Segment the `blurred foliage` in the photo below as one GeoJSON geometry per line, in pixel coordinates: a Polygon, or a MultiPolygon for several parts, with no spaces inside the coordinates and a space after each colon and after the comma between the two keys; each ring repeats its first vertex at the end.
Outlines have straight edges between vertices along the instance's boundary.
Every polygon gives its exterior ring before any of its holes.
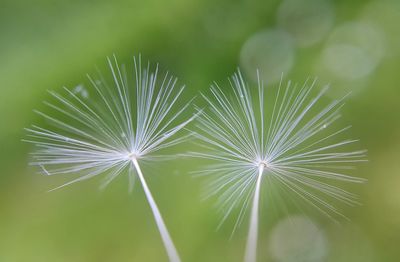
{"type": "MultiPolygon", "coordinates": [[[[159,62],[163,70],[169,70],[188,86],[187,97],[206,91],[213,80],[226,84],[226,79],[240,64],[241,47],[253,34],[278,27],[277,16],[281,1],[228,1],[158,0],[136,1],[22,1],[0,0],[0,178],[0,261],[166,261],[166,256],[141,188],[137,186],[131,195],[127,194],[126,177],[121,177],[103,192],[97,190],[98,178],[51,193],[45,191],[71,178],[65,177],[41,177],[28,167],[29,146],[20,142],[24,135],[23,128],[40,121],[33,109],[42,107],[41,101],[49,97],[45,90],[76,86],[85,81],[85,75],[95,71],[95,64],[104,69],[106,55],[116,54],[121,61],[130,62],[133,55],[141,54],[152,62],[159,62]]],[[[361,166],[355,173],[369,180],[365,185],[354,187],[353,191],[360,195],[363,206],[343,210],[350,220],[339,226],[313,216],[325,233],[327,241],[327,254],[323,261],[398,261],[400,257],[398,246],[400,242],[400,118],[399,88],[400,50],[400,5],[397,0],[351,1],[330,1],[335,15],[332,27],[318,43],[305,47],[294,47],[294,65],[283,75],[297,82],[303,82],[307,77],[318,75],[320,84],[331,83],[333,91],[354,90],[343,110],[345,121],[353,124],[352,136],[361,138],[361,145],[369,151],[369,163],[361,166]],[[320,58],[331,41],[330,34],[338,27],[353,21],[372,24],[379,30],[385,53],[363,79],[344,79],[320,65],[320,58]]],[[[230,241],[231,223],[215,231],[220,218],[210,202],[200,202],[200,182],[188,175],[196,164],[193,160],[178,164],[173,162],[144,167],[151,188],[184,261],[242,261],[247,223],[243,225],[230,241]]],[[[263,208],[259,247],[260,261],[273,261],[269,247],[270,233],[277,221],[269,218],[268,208],[263,208]]],[[[371,39],[371,35],[364,35],[364,42],[371,39]]],[[[352,67],[354,60],[351,55],[348,62],[352,67]]]]}

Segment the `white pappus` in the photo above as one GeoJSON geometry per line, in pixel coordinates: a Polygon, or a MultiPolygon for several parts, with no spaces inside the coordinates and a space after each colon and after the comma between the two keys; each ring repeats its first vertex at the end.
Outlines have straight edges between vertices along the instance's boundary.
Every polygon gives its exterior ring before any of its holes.
{"type": "Polygon", "coordinates": [[[62,94],[50,91],[55,103],[45,102],[51,113],[36,112],[44,117],[51,127],[45,128],[34,125],[26,129],[28,138],[24,140],[31,143],[36,147],[36,151],[32,153],[33,159],[32,164],[40,167],[43,173],[48,175],[67,174],[80,174],[78,178],[63,185],[58,188],[99,175],[106,174],[102,186],[103,188],[124,171],[128,170],[130,188],[136,175],[141,183],[155,219],[170,261],[181,261],[160,212],[153,198],[139,164],[143,160],[157,160],[153,153],[177,144],[185,140],[188,135],[176,136],[187,124],[193,120],[194,116],[184,117],[191,102],[181,102],[184,86],[177,88],[177,79],[168,73],[159,78],[158,64],[152,73],[149,62],[146,67],[142,67],[141,58],[134,58],[133,66],[128,68],[118,64],[115,56],[108,61],[112,81],[108,82],[100,72],[97,78],[88,77],[91,83],[90,92],[86,89],[83,95],[79,95],[84,87],[79,85],[79,92],[65,88],[62,94]]]}
{"type": "Polygon", "coordinates": [[[249,205],[251,205],[249,230],[244,261],[249,262],[256,262],[260,192],[265,187],[266,192],[277,186],[332,218],[342,215],[330,201],[335,200],[351,205],[357,204],[357,196],[337,186],[336,182],[350,182],[361,183],[363,179],[346,175],[344,171],[350,168],[355,162],[365,161],[365,150],[352,151],[351,147],[357,140],[339,138],[351,127],[335,127],[340,116],[339,111],[343,104],[343,99],[324,104],[324,95],[329,87],[325,87],[314,96],[316,81],[307,80],[301,87],[289,81],[286,86],[281,82],[278,88],[266,89],[258,76],[258,87],[251,90],[239,71],[229,79],[230,87],[226,91],[215,82],[211,87],[209,96],[203,95],[207,105],[197,119],[197,130],[193,132],[205,150],[191,153],[189,155],[210,160],[214,164],[195,172],[208,177],[209,182],[206,187],[207,197],[215,197],[223,214],[222,222],[231,214],[235,207],[239,207],[239,215],[233,230],[239,225],[249,205]],[[265,93],[270,91],[271,101],[267,100],[265,93]]]}

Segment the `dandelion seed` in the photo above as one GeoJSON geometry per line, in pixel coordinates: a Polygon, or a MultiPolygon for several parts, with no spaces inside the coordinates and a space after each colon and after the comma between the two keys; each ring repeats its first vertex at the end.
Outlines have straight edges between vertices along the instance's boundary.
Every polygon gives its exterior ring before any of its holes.
{"type": "Polygon", "coordinates": [[[211,96],[203,96],[210,107],[199,115],[198,122],[198,131],[195,135],[207,151],[190,153],[190,155],[211,160],[216,163],[197,173],[209,176],[208,197],[217,196],[220,209],[224,212],[221,224],[231,214],[235,207],[241,207],[234,229],[241,223],[246,209],[251,203],[250,222],[245,257],[246,262],[256,261],[259,204],[262,182],[271,190],[279,186],[333,219],[336,215],[343,216],[329,201],[336,200],[350,205],[357,204],[356,196],[334,185],[333,181],[352,182],[360,182],[364,180],[343,174],[340,170],[348,168],[355,162],[364,161],[365,150],[352,151],[347,148],[358,140],[337,140],[349,127],[334,129],[327,128],[339,119],[339,110],[343,104],[343,99],[334,101],[320,109],[317,105],[323,105],[322,98],[328,88],[323,89],[315,96],[311,96],[316,81],[306,81],[303,86],[294,85],[289,81],[285,88],[281,82],[275,94],[270,109],[265,101],[265,91],[263,82],[258,78],[257,100],[253,102],[253,92],[246,84],[239,70],[229,80],[233,95],[231,96],[215,83],[211,87],[211,96]]]}
{"type": "Polygon", "coordinates": [[[176,88],[177,79],[168,73],[159,81],[158,65],[152,73],[149,64],[142,68],[141,59],[134,59],[134,65],[131,72],[124,66],[119,66],[115,55],[108,63],[113,81],[110,85],[101,74],[97,80],[88,77],[92,86],[91,98],[83,100],[77,94],[84,98],[89,92],[80,85],[73,90],[64,88],[64,95],[54,92],[49,92],[58,103],[44,103],[54,112],[63,116],[62,118],[39,112],[52,126],[52,130],[36,126],[26,129],[29,137],[26,141],[34,144],[37,149],[33,154],[33,160],[32,164],[38,166],[45,175],[70,174],[81,174],[78,178],[58,187],[58,188],[102,174],[107,174],[101,188],[106,186],[125,170],[128,170],[130,190],[133,184],[135,171],[140,181],[154,216],[170,261],[181,261],[144,177],[139,164],[143,160],[153,158],[153,153],[177,144],[185,140],[187,136],[176,137],[175,134],[184,128],[194,117],[184,118],[184,114],[191,102],[182,104],[179,100],[185,87],[176,88]]]}

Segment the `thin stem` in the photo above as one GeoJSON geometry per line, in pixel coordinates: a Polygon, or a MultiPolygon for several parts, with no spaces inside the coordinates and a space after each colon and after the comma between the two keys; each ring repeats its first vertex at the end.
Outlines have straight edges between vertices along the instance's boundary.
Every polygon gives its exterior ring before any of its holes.
{"type": "Polygon", "coordinates": [[[257,249],[258,229],[258,221],[260,190],[260,188],[262,176],[264,169],[264,165],[260,165],[254,195],[251,212],[250,222],[248,236],[244,261],[247,262],[255,262],[256,260],[257,249]]]}
{"type": "Polygon", "coordinates": [[[170,262],[179,262],[181,261],[165,224],[155,201],[148,187],[136,158],[131,158],[133,164],[136,169],[147,199],[152,211],[157,225],[164,245],[170,262]]]}

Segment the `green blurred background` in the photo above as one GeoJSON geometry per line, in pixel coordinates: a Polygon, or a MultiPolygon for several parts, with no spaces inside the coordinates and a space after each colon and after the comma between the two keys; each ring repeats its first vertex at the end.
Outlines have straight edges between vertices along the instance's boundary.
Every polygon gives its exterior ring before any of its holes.
{"type": "MultiPolygon", "coordinates": [[[[42,101],[48,97],[47,89],[57,90],[64,86],[73,87],[85,82],[85,75],[95,71],[95,64],[104,69],[106,55],[116,54],[121,61],[129,61],[133,55],[142,54],[144,59],[159,63],[164,70],[168,69],[188,86],[188,97],[207,89],[212,81],[224,82],[239,65],[250,80],[257,67],[262,70],[264,78],[274,85],[282,72],[289,78],[300,83],[310,76],[318,76],[321,84],[332,83],[331,97],[336,98],[343,93],[352,92],[342,112],[346,122],[354,124],[350,135],[360,138],[362,147],[368,149],[368,163],[361,166],[356,173],[369,182],[351,189],[361,197],[362,207],[343,209],[351,222],[344,221],[339,225],[314,217],[308,220],[300,213],[288,223],[284,215],[275,220],[269,219],[267,208],[263,208],[259,245],[259,261],[400,261],[400,223],[400,88],[400,0],[347,1],[343,0],[201,1],[186,0],[156,1],[22,1],[0,0],[0,261],[166,261],[166,256],[141,186],[136,186],[132,194],[127,194],[126,177],[119,178],[104,191],[98,191],[98,179],[89,180],[51,193],[45,191],[67,181],[69,177],[46,177],[35,174],[28,166],[30,146],[21,142],[24,135],[23,128],[41,121],[32,109],[43,109],[42,101]]],[[[192,160],[182,163],[161,163],[156,167],[145,166],[144,171],[183,261],[243,261],[247,221],[229,241],[232,222],[216,231],[220,218],[210,202],[200,202],[201,183],[187,174],[193,167],[192,160]]]]}

